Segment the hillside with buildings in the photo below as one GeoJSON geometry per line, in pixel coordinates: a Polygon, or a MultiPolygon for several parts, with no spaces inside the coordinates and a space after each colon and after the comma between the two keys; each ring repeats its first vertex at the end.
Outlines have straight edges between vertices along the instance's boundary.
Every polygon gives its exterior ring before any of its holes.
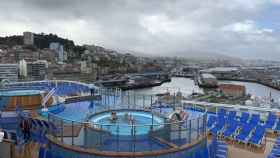
{"type": "MultiPolygon", "coordinates": [[[[122,81],[127,81],[129,74],[151,74],[160,73],[178,76],[186,76],[191,77],[201,70],[205,71],[209,74],[213,74],[218,79],[229,79],[225,75],[221,77],[216,75],[216,71],[224,71],[226,66],[231,70],[236,66],[240,70],[240,73],[229,72],[230,79],[241,80],[247,80],[257,82],[274,87],[279,88],[279,76],[277,63],[255,62],[246,61],[246,66],[240,62],[234,62],[234,60],[210,59],[197,59],[178,57],[158,57],[138,56],[134,55],[128,51],[114,50],[95,45],[75,45],[74,41],[57,36],[53,34],[38,34],[30,32],[24,32],[22,36],[0,37],[0,80],[6,79],[10,81],[45,80],[46,79],[60,79],[79,80],[89,82],[113,80],[122,81]],[[266,63],[266,68],[260,67],[266,63]],[[221,66],[221,70],[216,68],[221,66]],[[267,69],[268,66],[272,68],[267,69]]],[[[152,81],[155,83],[158,81],[152,81]]]]}
{"type": "Polygon", "coordinates": [[[22,36],[0,37],[0,64],[10,65],[10,67],[15,67],[16,70],[11,70],[11,72],[16,73],[18,72],[18,75],[13,75],[13,77],[5,76],[0,77],[2,79],[7,79],[11,81],[22,80],[62,79],[67,79],[91,81],[110,78],[118,78],[119,74],[153,72],[162,71],[162,63],[146,57],[138,57],[128,53],[120,53],[116,51],[93,45],[82,45],[84,46],[77,45],[71,40],[62,38],[52,34],[35,34],[31,32],[24,32],[22,36]],[[28,70],[21,70],[26,69],[28,70]]]}

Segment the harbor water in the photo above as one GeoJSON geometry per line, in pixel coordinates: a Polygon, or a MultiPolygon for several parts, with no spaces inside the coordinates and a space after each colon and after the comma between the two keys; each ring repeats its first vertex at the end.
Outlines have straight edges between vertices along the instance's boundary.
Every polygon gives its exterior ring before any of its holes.
{"type": "MultiPolygon", "coordinates": [[[[153,87],[141,89],[131,90],[133,91],[137,94],[153,94],[164,93],[168,91],[170,92],[179,90],[184,93],[187,94],[191,94],[194,92],[203,92],[203,89],[197,86],[193,80],[191,78],[173,77],[170,82],[164,83],[160,86],[153,87]]],[[[219,81],[219,83],[227,83],[244,85],[246,88],[246,93],[249,94],[262,98],[266,98],[270,97],[276,101],[279,101],[280,97],[280,91],[257,83],[248,82],[234,81],[219,81]]]]}

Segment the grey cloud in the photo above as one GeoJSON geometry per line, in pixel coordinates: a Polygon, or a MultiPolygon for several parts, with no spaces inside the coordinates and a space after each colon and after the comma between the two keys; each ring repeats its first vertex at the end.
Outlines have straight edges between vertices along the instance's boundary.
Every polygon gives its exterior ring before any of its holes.
{"type": "Polygon", "coordinates": [[[188,56],[189,53],[198,52],[215,52],[227,55],[250,58],[280,59],[279,49],[276,45],[280,40],[278,31],[271,34],[256,35],[255,40],[250,34],[227,31],[222,30],[226,26],[241,23],[247,20],[257,21],[261,17],[269,12],[266,1],[260,0],[233,0],[231,1],[223,0],[198,1],[172,0],[73,0],[17,0],[13,1],[4,1],[0,6],[0,19],[3,24],[0,28],[0,33],[8,32],[9,34],[13,34],[13,29],[17,33],[26,29],[37,32],[55,33],[72,39],[80,44],[98,44],[106,47],[137,51],[149,54],[166,55],[181,55],[188,56]],[[270,49],[268,53],[266,49],[270,49]]]}

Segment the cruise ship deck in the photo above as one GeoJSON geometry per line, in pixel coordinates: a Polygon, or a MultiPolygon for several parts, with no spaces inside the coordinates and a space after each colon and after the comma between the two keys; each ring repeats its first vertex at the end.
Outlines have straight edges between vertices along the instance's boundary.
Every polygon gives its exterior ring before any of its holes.
{"type": "Polygon", "coordinates": [[[123,92],[118,89],[106,89],[78,82],[66,81],[45,81],[8,84],[1,92],[1,100],[0,105],[2,113],[1,118],[1,128],[4,135],[0,151],[5,157],[28,158],[78,158],[132,157],[157,158],[161,157],[209,158],[257,158],[276,157],[280,155],[280,139],[277,134],[280,130],[280,121],[278,109],[265,109],[261,108],[229,105],[220,105],[186,101],[181,92],[166,95],[139,95],[123,92]],[[41,105],[30,105],[30,96],[35,94],[27,91],[38,91],[41,96],[41,105]],[[15,107],[14,100],[18,100],[15,107]],[[13,97],[19,97],[20,93],[20,100],[13,97]]]}

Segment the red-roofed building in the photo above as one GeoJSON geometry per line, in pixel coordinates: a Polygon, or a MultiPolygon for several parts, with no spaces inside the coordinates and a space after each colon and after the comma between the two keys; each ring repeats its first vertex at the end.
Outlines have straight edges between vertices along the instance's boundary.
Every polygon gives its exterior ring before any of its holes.
{"type": "Polygon", "coordinates": [[[246,87],[243,85],[227,84],[220,84],[219,86],[219,90],[226,96],[237,97],[241,97],[246,95],[246,87]]]}

